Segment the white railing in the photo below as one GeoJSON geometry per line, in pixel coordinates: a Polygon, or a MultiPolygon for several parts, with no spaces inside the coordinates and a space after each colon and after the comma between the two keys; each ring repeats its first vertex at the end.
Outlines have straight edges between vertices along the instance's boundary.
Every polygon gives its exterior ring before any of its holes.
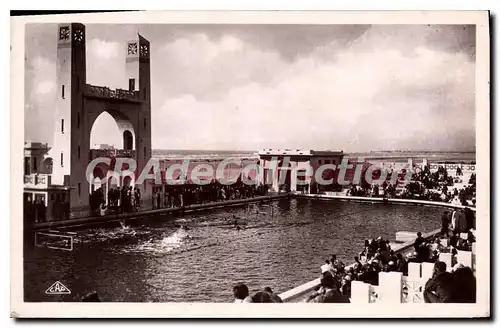
{"type": "MultiPolygon", "coordinates": [[[[432,277],[434,269],[434,263],[427,262],[421,263],[410,262],[408,265],[408,276],[403,276],[403,272],[379,272],[379,283],[378,287],[361,281],[351,281],[351,303],[361,303],[365,304],[370,303],[424,303],[423,293],[426,282],[432,277]]],[[[475,271],[475,242],[472,245],[472,251],[458,251],[458,255],[454,256],[450,253],[441,253],[438,260],[445,263],[449,272],[455,264],[459,263],[465,266],[469,267],[475,271]]],[[[306,301],[307,296],[321,283],[319,278],[280,294],[284,302],[294,303],[306,301]]],[[[443,244],[447,244],[447,240],[442,240],[443,244]]]]}
{"type": "Polygon", "coordinates": [[[321,199],[335,199],[349,201],[356,201],[377,203],[380,202],[384,202],[400,204],[404,205],[409,204],[421,205],[436,206],[458,208],[468,208],[475,212],[476,208],[468,206],[465,206],[458,204],[435,201],[419,200],[413,199],[393,198],[373,197],[350,196],[337,194],[338,195],[316,194],[302,194],[298,192],[293,192],[294,195],[303,197],[321,199]]]}
{"type": "MultiPolygon", "coordinates": [[[[459,168],[463,171],[471,172],[475,172],[476,164],[458,164],[460,163],[455,164],[451,163],[447,164],[443,163],[432,163],[428,164],[430,171],[437,171],[440,165],[442,167],[446,170],[455,170],[459,168]]],[[[416,165],[421,168],[422,168],[422,165],[416,165]]]]}
{"type": "MultiPolygon", "coordinates": [[[[408,276],[403,276],[402,272],[379,272],[379,285],[375,286],[359,281],[353,281],[351,284],[351,303],[423,303],[424,299],[423,294],[426,282],[432,277],[434,269],[434,263],[426,262],[422,263],[408,263],[408,276]]],[[[440,254],[439,260],[445,262],[447,266],[447,271],[451,271],[452,266],[458,263],[471,268],[474,268],[475,250],[475,243],[473,243],[473,252],[465,251],[458,251],[458,254],[453,258],[450,253],[444,253],[440,254]]]]}
{"type": "Polygon", "coordinates": [[[34,173],[35,174],[25,175],[24,178],[24,187],[29,188],[46,188],[50,186],[51,184],[51,176],[50,174],[46,174],[34,173]]]}

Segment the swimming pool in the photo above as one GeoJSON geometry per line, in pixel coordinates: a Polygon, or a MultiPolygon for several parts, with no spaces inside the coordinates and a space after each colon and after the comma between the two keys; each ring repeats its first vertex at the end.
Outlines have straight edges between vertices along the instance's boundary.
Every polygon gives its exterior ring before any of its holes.
{"type": "Polygon", "coordinates": [[[107,229],[90,229],[78,231],[80,243],[70,252],[31,247],[26,247],[24,260],[25,270],[24,293],[26,302],[49,301],[78,301],[81,295],[96,290],[103,301],[118,302],[232,302],[232,286],[239,282],[246,283],[252,293],[269,285],[278,294],[317,277],[320,272],[319,268],[330,254],[337,254],[338,258],[349,264],[362,247],[364,240],[379,236],[394,241],[396,231],[418,231],[427,232],[440,227],[440,215],[444,209],[436,207],[374,203],[363,203],[297,198],[240,207],[211,210],[189,214],[179,217],[164,215],[153,220],[141,221],[141,225],[107,229]],[[46,295],[45,290],[56,281],[60,281],[71,290],[71,295],[46,295]],[[186,226],[188,230],[179,229],[180,224],[186,226]],[[234,225],[235,217],[238,222],[239,230],[234,225]]]}

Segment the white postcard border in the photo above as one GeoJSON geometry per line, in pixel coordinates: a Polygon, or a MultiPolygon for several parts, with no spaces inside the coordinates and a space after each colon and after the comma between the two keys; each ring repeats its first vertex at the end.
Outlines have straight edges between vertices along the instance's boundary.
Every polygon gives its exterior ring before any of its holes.
{"type": "Polygon", "coordinates": [[[131,318],[236,317],[263,318],[284,317],[294,318],[332,317],[482,317],[490,315],[490,109],[489,91],[490,69],[489,15],[487,11],[338,11],[334,12],[318,11],[239,11],[235,12],[205,11],[183,11],[161,12],[145,12],[111,13],[17,17],[11,19],[11,158],[10,179],[11,211],[10,215],[11,265],[11,317],[60,317],[131,318]],[[23,301],[23,270],[22,165],[24,141],[24,23],[57,23],[67,21],[77,21],[85,24],[98,23],[115,24],[119,23],[182,24],[378,24],[476,24],[476,139],[477,183],[477,254],[477,285],[478,295],[476,304],[397,304],[388,306],[381,304],[360,305],[294,304],[265,304],[161,303],[28,303],[23,301]]]}

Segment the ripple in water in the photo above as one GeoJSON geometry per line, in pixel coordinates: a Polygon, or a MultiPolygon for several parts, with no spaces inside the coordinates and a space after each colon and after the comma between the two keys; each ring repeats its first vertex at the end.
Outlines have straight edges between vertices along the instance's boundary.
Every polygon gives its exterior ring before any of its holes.
{"type": "Polygon", "coordinates": [[[48,286],[58,279],[73,292],[64,299],[69,301],[78,299],[78,295],[97,289],[104,301],[123,302],[231,302],[233,283],[245,282],[252,293],[268,285],[278,293],[318,277],[324,258],[335,253],[344,263],[350,263],[363,245],[363,240],[378,236],[393,240],[397,231],[418,231],[427,232],[439,227],[442,209],[414,206],[390,206],[379,204],[294,199],[290,201],[273,202],[274,207],[258,205],[250,208],[230,208],[187,214],[179,219],[166,214],[163,220],[146,223],[142,226],[123,226],[113,229],[82,230],[78,232],[83,242],[83,247],[76,247],[72,253],[39,248],[27,248],[24,257],[25,279],[25,301],[57,301],[44,293],[48,286]]]}
{"type": "Polygon", "coordinates": [[[147,230],[143,230],[137,231],[131,227],[126,225],[122,222],[120,222],[121,227],[112,229],[107,228],[93,229],[89,230],[82,235],[77,235],[74,239],[75,243],[103,243],[120,240],[134,239],[139,236],[147,233],[147,230]]]}
{"type": "Polygon", "coordinates": [[[159,239],[150,238],[149,240],[133,245],[121,249],[121,253],[145,253],[153,255],[162,255],[170,253],[176,250],[180,250],[185,249],[189,241],[195,239],[183,228],[179,228],[178,230],[171,234],[163,238],[159,239]]]}

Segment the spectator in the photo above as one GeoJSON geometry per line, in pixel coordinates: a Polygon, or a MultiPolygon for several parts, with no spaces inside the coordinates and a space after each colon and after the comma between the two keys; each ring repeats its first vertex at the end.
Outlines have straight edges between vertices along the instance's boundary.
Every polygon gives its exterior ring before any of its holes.
{"type": "Polygon", "coordinates": [[[421,245],[425,240],[422,236],[422,234],[423,233],[419,232],[417,233],[417,237],[414,243],[414,248],[417,253],[421,245]]]}
{"type": "Polygon", "coordinates": [[[452,214],[451,224],[452,226],[452,230],[455,232],[460,232],[458,231],[459,225],[459,209],[457,208],[455,208],[452,214]]]}
{"type": "Polygon", "coordinates": [[[281,303],[283,302],[281,298],[276,294],[275,295],[270,287],[265,287],[264,290],[264,292],[268,293],[270,296],[272,302],[275,303],[281,303]]]}
{"type": "Polygon", "coordinates": [[[450,239],[450,245],[454,247],[457,247],[459,239],[460,239],[459,236],[458,232],[454,231],[453,234],[450,239]]]}
{"type": "Polygon", "coordinates": [[[469,230],[473,228],[475,228],[474,219],[474,214],[472,210],[468,207],[467,207],[464,209],[466,221],[466,229],[469,230]]]}
{"type": "Polygon", "coordinates": [[[251,297],[252,303],[273,303],[269,294],[270,293],[264,292],[258,292],[251,297]]]}
{"type": "Polygon", "coordinates": [[[459,211],[458,220],[458,232],[460,233],[468,231],[468,227],[466,215],[463,209],[459,211]]]}
{"type": "Polygon", "coordinates": [[[444,236],[448,237],[449,235],[449,229],[450,219],[448,213],[448,211],[444,211],[444,212],[441,218],[441,235],[444,236]]]}
{"type": "Polygon", "coordinates": [[[456,268],[453,273],[454,281],[454,289],[453,287],[454,294],[453,301],[456,303],[476,303],[476,279],[470,267],[465,267],[461,266],[463,267],[456,268]]]}
{"type": "Polygon", "coordinates": [[[321,273],[330,272],[332,272],[334,268],[333,267],[331,264],[332,263],[328,260],[327,260],[324,262],[326,263],[321,266],[321,273]]]}
{"type": "Polygon", "coordinates": [[[431,257],[430,262],[434,263],[438,262],[439,256],[439,254],[437,250],[434,250],[431,257]]]}
{"type": "Polygon", "coordinates": [[[424,299],[426,303],[448,303],[452,302],[453,298],[454,281],[452,273],[446,272],[446,264],[443,262],[436,262],[434,268],[434,273],[432,278],[428,280],[425,285],[424,292],[424,299]]]}
{"type": "Polygon", "coordinates": [[[253,298],[249,297],[249,292],[248,287],[244,284],[239,284],[235,286],[234,286],[233,290],[235,301],[234,299],[234,303],[252,303],[252,299],[253,298]]]}
{"type": "Polygon", "coordinates": [[[350,275],[346,275],[342,280],[341,287],[342,295],[343,295],[349,298],[351,297],[351,277],[350,275]]]}
{"type": "Polygon", "coordinates": [[[318,291],[309,296],[307,300],[308,303],[350,303],[349,298],[339,293],[335,279],[330,272],[325,272],[321,278],[321,286],[318,291]]]}

